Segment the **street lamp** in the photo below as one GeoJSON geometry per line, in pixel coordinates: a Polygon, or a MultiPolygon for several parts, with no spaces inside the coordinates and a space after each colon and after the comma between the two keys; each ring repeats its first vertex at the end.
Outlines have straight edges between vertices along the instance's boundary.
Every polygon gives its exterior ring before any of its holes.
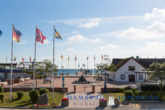
{"type": "Polygon", "coordinates": [[[62,66],[62,87],[63,89],[65,85],[64,82],[63,69],[64,66],[62,66]]]}

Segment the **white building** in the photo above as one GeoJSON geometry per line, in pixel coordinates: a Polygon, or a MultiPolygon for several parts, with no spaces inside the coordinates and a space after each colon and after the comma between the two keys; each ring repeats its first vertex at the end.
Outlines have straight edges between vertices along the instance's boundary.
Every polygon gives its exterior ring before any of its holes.
{"type": "Polygon", "coordinates": [[[165,59],[147,59],[149,58],[145,59],[141,58],[139,60],[138,56],[135,60],[133,57],[129,57],[131,58],[119,59],[114,58],[112,62],[116,67],[116,71],[112,73],[111,74],[108,78],[113,80],[117,82],[143,82],[149,78],[151,74],[140,73],[142,74],[135,73],[135,71],[144,71],[148,68],[150,67],[148,66],[154,62],[158,62],[161,63],[165,62],[165,59]]]}

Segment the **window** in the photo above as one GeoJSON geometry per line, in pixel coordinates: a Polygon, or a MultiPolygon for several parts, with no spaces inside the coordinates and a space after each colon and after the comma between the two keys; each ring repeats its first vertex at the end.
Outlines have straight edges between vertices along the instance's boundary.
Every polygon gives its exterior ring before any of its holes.
{"type": "Polygon", "coordinates": [[[121,76],[121,80],[125,80],[125,75],[123,73],[121,76]]]}
{"type": "Polygon", "coordinates": [[[129,66],[128,69],[130,71],[135,71],[135,66],[129,66]]]}
{"type": "Polygon", "coordinates": [[[139,80],[143,80],[143,75],[139,75],[139,80]]]}

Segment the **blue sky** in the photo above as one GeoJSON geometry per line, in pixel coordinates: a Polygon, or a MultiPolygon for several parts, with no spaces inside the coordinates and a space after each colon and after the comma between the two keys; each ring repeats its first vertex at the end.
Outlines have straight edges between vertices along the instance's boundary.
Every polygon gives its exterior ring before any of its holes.
{"type": "Polygon", "coordinates": [[[69,54],[70,59],[69,63],[71,68],[75,68],[75,64],[74,58],[76,54],[77,58],[77,62],[76,63],[82,65],[83,63],[87,65],[87,54],[89,57],[88,63],[90,68],[94,68],[94,53],[96,57],[96,63],[101,63],[101,55],[108,54],[112,60],[112,58],[124,58],[134,56],[139,56],[142,58],[147,58],[147,56],[150,58],[163,58],[165,47],[165,0],[125,0],[127,1],[119,0],[80,0],[36,0],[35,1],[29,0],[0,0],[0,7],[1,11],[0,16],[0,29],[3,33],[0,39],[0,62],[2,63],[6,62],[6,54],[8,57],[8,62],[10,62],[11,56],[12,25],[14,23],[15,28],[23,33],[22,34],[20,43],[14,42],[14,47],[13,54],[16,56],[18,64],[22,60],[22,56],[24,57],[25,61],[29,61],[29,56],[34,57],[34,50],[35,28],[36,25],[42,31],[43,35],[47,38],[44,44],[37,43],[37,50],[36,57],[37,61],[41,61],[45,59],[53,60],[53,25],[55,25],[56,29],[62,36],[63,40],[55,40],[55,62],[60,68],[61,62],[60,56],[63,54],[64,58],[62,61],[64,68],[68,68],[68,63],[67,58],[69,54]]]}

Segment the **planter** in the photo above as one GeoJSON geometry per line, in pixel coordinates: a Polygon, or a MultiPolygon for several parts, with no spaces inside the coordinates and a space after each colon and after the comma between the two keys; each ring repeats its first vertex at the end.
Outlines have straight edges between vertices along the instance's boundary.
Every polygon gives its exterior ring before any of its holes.
{"type": "Polygon", "coordinates": [[[61,104],[61,106],[69,106],[69,100],[63,101],[62,99],[61,104]]]}
{"type": "Polygon", "coordinates": [[[99,107],[106,107],[107,105],[106,101],[99,101],[99,107]]]}

